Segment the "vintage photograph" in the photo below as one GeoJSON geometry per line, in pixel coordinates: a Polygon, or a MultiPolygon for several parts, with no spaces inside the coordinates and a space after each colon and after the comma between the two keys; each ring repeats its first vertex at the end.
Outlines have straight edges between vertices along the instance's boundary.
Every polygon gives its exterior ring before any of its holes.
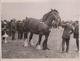
{"type": "Polygon", "coordinates": [[[2,2],[1,5],[1,53],[2,59],[24,59],[41,58],[39,59],[46,58],[79,58],[80,51],[79,42],[80,44],[79,37],[79,29],[80,11],[80,7],[79,0],[33,0],[35,1],[19,2],[2,2]]]}

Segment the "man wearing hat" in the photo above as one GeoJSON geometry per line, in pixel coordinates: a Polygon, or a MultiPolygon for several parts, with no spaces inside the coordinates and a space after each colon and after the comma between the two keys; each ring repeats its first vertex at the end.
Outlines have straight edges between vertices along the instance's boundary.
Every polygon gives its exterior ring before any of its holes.
{"type": "Polygon", "coordinates": [[[79,24],[77,20],[75,23],[74,29],[74,33],[73,34],[75,39],[76,39],[77,51],[79,51],[79,24]]]}
{"type": "Polygon", "coordinates": [[[66,52],[68,52],[69,48],[69,42],[71,33],[72,35],[73,30],[72,26],[68,21],[66,24],[62,25],[64,29],[62,36],[62,52],[64,52],[65,45],[66,43],[66,52]]]}

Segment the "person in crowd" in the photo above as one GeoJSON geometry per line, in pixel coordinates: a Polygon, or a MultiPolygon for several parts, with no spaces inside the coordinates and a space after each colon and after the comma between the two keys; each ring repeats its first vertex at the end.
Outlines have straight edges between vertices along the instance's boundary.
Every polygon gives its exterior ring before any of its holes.
{"type": "Polygon", "coordinates": [[[77,51],[79,51],[79,24],[77,20],[75,23],[74,29],[74,33],[73,34],[75,39],[76,39],[77,51]]]}
{"type": "Polygon", "coordinates": [[[11,22],[11,32],[12,40],[16,40],[15,39],[16,27],[15,19],[12,19],[11,22]]]}
{"type": "Polygon", "coordinates": [[[23,22],[22,21],[18,21],[17,27],[18,35],[18,39],[22,39],[23,37],[23,22]]]}
{"type": "Polygon", "coordinates": [[[64,24],[62,24],[62,28],[64,28],[64,30],[62,36],[62,52],[64,52],[65,48],[65,43],[66,45],[66,52],[70,51],[69,50],[69,44],[70,36],[73,32],[73,28],[71,24],[68,22],[64,24]]]}

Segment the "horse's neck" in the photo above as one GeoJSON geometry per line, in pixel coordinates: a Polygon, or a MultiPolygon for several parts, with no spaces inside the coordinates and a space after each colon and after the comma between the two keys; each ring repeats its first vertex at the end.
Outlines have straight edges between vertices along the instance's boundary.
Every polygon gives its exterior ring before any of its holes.
{"type": "Polygon", "coordinates": [[[51,26],[53,19],[53,17],[51,15],[44,23],[48,25],[49,26],[51,26]]]}
{"type": "Polygon", "coordinates": [[[45,22],[50,14],[51,12],[51,11],[47,13],[43,16],[42,21],[43,22],[45,22]]]}

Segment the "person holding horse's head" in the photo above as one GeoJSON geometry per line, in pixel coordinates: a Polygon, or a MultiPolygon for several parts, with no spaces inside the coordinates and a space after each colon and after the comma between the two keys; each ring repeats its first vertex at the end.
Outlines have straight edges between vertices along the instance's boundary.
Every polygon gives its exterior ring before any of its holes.
{"type": "Polygon", "coordinates": [[[62,36],[62,51],[63,53],[66,48],[66,52],[70,51],[69,50],[69,43],[71,35],[73,32],[73,28],[71,23],[69,22],[67,22],[61,26],[64,28],[62,36]],[[65,43],[66,43],[66,47],[65,48],[65,43]]]}

